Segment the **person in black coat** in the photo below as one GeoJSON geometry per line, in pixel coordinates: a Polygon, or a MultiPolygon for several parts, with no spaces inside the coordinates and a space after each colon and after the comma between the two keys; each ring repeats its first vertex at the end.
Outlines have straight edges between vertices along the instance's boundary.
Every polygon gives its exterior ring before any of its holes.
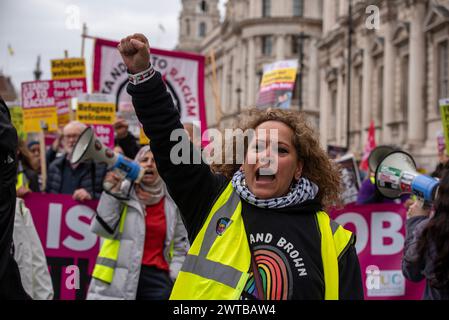
{"type": "Polygon", "coordinates": [[[0,299],[29,299],[22,285],[19,270],[14,258],[13,234],[16,200],[16,189],[17,159],[17,149],[18,139],[16,130],[11,123],[11,119],[9,111],[5,103],[0,96],[0,299]]]}

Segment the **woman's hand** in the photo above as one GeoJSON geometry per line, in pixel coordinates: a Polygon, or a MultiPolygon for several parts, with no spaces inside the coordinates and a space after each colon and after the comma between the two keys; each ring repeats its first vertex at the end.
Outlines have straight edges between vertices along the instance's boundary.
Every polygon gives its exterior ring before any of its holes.
{"type": "Polygon", "coordinates": [[[20,198],[24,198],[27,194],[31,193],[31,190],[26,187],[22,186],[16,191],[16,196],[20,198]]]}
{"type": "Polygon", "coordinates": [[[429,208],[424,208],[423,205],[422,201],[416,200],[408,209],[407,214],[407,218],[417,217],[421,216],[425,217],[429,217],[431,213],[431,209],[429,208]]]}
{"type": "Polygon", "coordinates": [[[103,184],[104,189],[108,191],[116,193],[120,191],[121,181],[122,183],[122,178],[113,171],[109,171],[105,176],[103,184]]]}
{"type": "Polygon", "coordinates": [[[150,63],[150,47],[147,38],[142,34],[135,34],[125,38],[121,40],[120,44],[118,45],[118,49],[121,55],[123,60],[127,67],[130,73],[135,74],[141,72],[145,70],[149,67],[150,63]]]}

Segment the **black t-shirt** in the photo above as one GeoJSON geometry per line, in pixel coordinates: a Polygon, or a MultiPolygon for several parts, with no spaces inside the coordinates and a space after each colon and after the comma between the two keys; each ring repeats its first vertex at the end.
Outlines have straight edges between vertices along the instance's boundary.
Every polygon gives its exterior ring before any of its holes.
{"type": "MultiPolygon", "coordinates": [[[[279,209],[262,209],[242,201],[242,214],[251,250],[257,265],[264,290],[265,299],[272,300],[279,300],[324,299],[324,289],[323,268],[321,259],[320,236],[318,232],[315,212],[320,210],[319,203],[310,201],[298,207],[279,209]],[[307,291],[301,289],[307,287],[307,291]]],[[[243,298],[250,299],[257,294],[252,271],[244,291],[243,298]]]]}
{"type": "MultiPolygon", "coordinates": [[[[242,214],[250,246],[254,253],[261,275],[265,277],[265,286],[269,299],[324,299],[324,278],[321,257],[321,239],[315,213],[321,209],[319,202],[308,202],[291,208],[275,210],[258,208],[242,200],[242,214]]],[[[150,145],[153,152],[159,173],[167,185],[170,194],[179,208],[191,242],[195,239],[216,200],[230,181],[223,176],[212,173],[210,168],[206,163],[192,164],[194,159],[200,159],[199,150],[190,145],[190,164],[174,164],[171,159],[171,151],[176,148],[179,141],[172,141],[171,134],[175,129],[181,129],[184,139],[188,139],[181,123],[179,113],[173,105],[173,101],[162,80],[160,73],[157,72],[151,80],[136,86],[128,84],[128,92],[132,97],[137,116],[150,140],[150,145]]],[[[348,249],[339,259],[339,283],[341,299],[363,299],[363,291],[359,263],[352,243],[348,249]]],[[[254,293],[250,278],[245,289],[248,294],[254,293]]],[[[243,292],[243,299],[252,297],[243,292]]]]}

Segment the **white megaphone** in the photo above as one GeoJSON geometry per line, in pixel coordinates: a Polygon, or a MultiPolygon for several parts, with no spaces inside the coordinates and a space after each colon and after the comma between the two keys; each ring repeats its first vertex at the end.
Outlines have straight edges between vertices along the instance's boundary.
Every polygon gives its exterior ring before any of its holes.
{"type": "Polygon", "coordinates": [[[380,145],[382,146],[377,146],[370,154],[368,158],[368,163],[370,171],[374,174],[379,163],[389,154],[397,149],[393,147],[385,145],[380,145]]]}
{"type": "Polygon", "coordinates": [[[430,205],[433,201],[436,195],[439,184],[438,180],[417,172],[415,161],[413,159],[408,153],[398,150],[390,153],[380,162],[376,169],[375,178],[377,188],[382,195],[388,198],[393,199],[397,198],[404,194],[414,194],[427,205],[430,205]]]}
{"type": "MultiPolygon", "coordinates": [[[[114,153],[111,149],[105,146],[95,135],[91,127],[87,127],[81,134],[74,147],[71,158],[71,164],[77,164],[85,161],[92,160],[98,163],[105,163],[109,170],[114,170],[122,177],[136,183],[140,182],[146,171],[136,163],[119,154],[114,153]]],[[[110,184],[105,182],[103,186],[106,191],[110,191],[112,187],[110,184]]],[[[121,197],[121,195],[112,193],[114,196],[121,197]]]]}

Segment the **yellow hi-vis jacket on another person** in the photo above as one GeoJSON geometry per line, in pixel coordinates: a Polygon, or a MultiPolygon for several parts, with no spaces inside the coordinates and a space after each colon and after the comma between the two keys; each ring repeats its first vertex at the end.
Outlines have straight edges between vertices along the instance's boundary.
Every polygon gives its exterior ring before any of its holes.
{"type": "MultiPolygon", "coordinates": [[[[242,215],[242,206],[240,198],[233,188],[232,183],[229,183],[212,208],[203,226],[194,241],[190,249],[176,281],[170,299],[175,300],[234,300],[239,299],[248,279],[251,262],[251,255],[242,215]],[[220,236],[216,231],[217,222],[222,217],[230,218],[231,222],[220,236]]],[[[321,235],[321,253],[324,273],[325,295],[326,300],[339,300],[339,274],[338,259],[346,250],[353,241],[352,233],[331,220],[325,212],[317,212],[316,216],[321,235]]]]}

